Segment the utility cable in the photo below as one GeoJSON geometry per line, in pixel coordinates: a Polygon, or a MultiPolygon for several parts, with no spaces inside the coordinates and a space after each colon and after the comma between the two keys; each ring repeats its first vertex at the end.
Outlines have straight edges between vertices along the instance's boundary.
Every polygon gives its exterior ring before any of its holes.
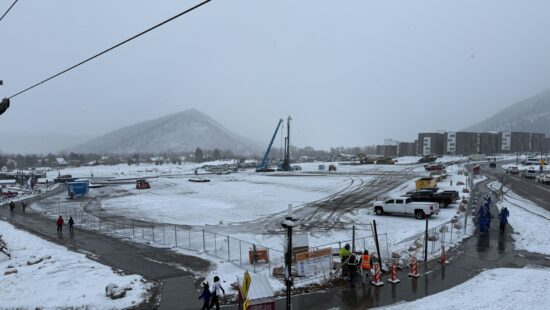
{"type": "Polygon", "coordinates": [[[32,89],[57,77],[90,61],[131,41],[161,26],[186,14],[212,1],[213,0],[206,0],[178,14],[135,35],[115,45],[80,62],[64,70],[41,81],[8,97],[10,99],[15,97],[32,89]]]}
{"type": "Polygon", "coordinates": [[[7,10],[0,18],[0,21],[5,17],[12,8],[18,1],[19,0],[15,0],[12,4],[7,10]]]}

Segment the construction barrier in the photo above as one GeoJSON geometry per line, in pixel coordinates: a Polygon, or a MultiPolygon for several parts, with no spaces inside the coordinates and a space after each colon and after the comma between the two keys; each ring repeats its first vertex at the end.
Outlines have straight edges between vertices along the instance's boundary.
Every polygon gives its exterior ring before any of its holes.
{"type": "Polygon", "coordinates": [[[388,282],[395,284],[400,282],[400,281],[397,277],[397,266],[396,268],[395,260],[392,260],[391,278],[387,280],[389,281],[388,282]]]}
{"type": "Polygon", "coordinates": [[[374,274],[373,279],[370,283],[375,286],[383,286],[384,284],[381,280],[381,272],[380,268],[379,263],[374,263],[374,274]]]}
{"type": "Polygon", "coordinates": [[[409,265],[409,271],[410,269],[408,276],[411,277],[417,278],[421,275],[418,272],[418,265],[417,258],[414,256],[413,256],[409,265]]]}

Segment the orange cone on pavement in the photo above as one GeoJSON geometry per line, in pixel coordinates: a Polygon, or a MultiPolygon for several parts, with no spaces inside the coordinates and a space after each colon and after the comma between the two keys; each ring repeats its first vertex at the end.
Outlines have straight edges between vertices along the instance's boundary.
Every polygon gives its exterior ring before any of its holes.
{"type": "Polygon", "coordinates": [[[381,273],[379,263],[375,263],[374,266],[374,274],[373,279],[370,283],[375,286],[383,286],[384,284],[385,283],[381,281],[381,273]]]}
{"type": "Polygon", "coordinates": [[[417,258],[414,256],[413,256],[409,265],[409,277],[412,277],[417,278],[421,275],[418,272],[418,265],[417,258]]]}
{"type": "Polygon", "coordinates": [[[396,260],[392,260],[392,264],[391,277],[392,278],[388,279],[388,282],[395,284],[400,282],[399,278],[398,280],[397,277],[397,273],[395,261],[396,260]]]}
{"type": "Polygon", "coordinates": [[[441,255],[440,260],[437,261],[443,265],[447,264],[446,263],[446,256],[445,247],[443,243],[441,246],[441,255]]]}

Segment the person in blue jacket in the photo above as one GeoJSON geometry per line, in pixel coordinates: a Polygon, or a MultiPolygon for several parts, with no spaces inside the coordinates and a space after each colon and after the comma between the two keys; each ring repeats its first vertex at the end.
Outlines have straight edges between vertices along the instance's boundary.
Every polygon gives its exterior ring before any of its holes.
{"type": "Polygon", "coordinates": [[[207,283],[206,281],[202,283],[203,291],[201,295],[200,295],[198,299],[200,300],[201,298],[204,299],[203,308],[202,306],[201,310],[209,309],[207,310],[211,309],[210,305],[210,301],[212,294],[210,291],[208,281],[207,283]]]}

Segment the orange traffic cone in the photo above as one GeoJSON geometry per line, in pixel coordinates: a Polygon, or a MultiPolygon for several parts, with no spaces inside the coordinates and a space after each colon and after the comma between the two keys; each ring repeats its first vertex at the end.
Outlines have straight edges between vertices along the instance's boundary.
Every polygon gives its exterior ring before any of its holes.
{"type": "Polygon", "coordinates": [[[398,280],[397,277],[397,273],[395,261],[396,260],[392,260],[392,264],[391,277],[392,278],[388,279],[388,282],[395,284],[400,282],[399,278],[398,280]]]}
{"type": "Polygon", "coordinates": [[[418,272],[418,263],[416,257],[413,256],[409,265],[409,269],[410,269],[408,276],[411,277],[417,278],[421,275],[418,272]]]}
{"type": "Polygon", "coordinates": [[[441,255],[440,260],[437,261],[443,265],[447,264],[446,263],[446,256],[445,247],[443,243],[441,246],[441,255]]]}
{"type": "Polygon", "coordinates": [[[374,266],[374,274],[373,279],[370,283],[375,286],[383,286],[384,284],[381,280],[381,273],[380,268],[378,263],[375,263],[374,266]]]}

